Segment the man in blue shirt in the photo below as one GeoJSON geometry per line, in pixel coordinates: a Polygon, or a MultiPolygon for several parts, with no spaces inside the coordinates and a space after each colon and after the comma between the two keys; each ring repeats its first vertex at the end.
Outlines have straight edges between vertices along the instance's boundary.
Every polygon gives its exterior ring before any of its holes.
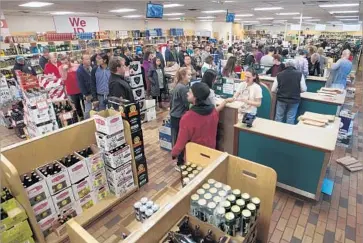
{"type": "Polygon", "coordinates": [[[175,62],[179,63],[178,56],[177,52],[174,46],[174,42],[171,40],[167,41],[168,47],[165,51],[165,61],[167,66],[171,66],[174,65],[175,62]]]}

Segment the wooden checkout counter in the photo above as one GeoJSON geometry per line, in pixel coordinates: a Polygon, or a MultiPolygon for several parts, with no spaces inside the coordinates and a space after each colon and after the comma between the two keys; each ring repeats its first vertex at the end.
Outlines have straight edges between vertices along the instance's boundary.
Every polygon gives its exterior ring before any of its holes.
{"type": "Polygon", "coordinates": [[[291,125],[260,118],[256,118],[251,128],[246,127],[245,125],[239,122],[234,127],[234,154],[242,158],[253,161],[272,168],[277,172],[278,178],[277,186],[315,200],[319,200],[322,184],[331,155],[335,148],[340,124],[340,118],[335,118],[334,121],[325,127],[315,127],[303,124],[291,125]]]}

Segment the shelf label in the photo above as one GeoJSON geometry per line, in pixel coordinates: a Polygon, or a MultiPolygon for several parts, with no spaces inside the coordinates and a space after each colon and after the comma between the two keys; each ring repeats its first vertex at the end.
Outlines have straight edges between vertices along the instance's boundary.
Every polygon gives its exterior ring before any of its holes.
{"type": "Polygon", "coordinates": [[[36,104],[37,109],[42,110],[48,109],[48,104],[46,100],[40,100],[42,101],[37,101],[36,104]]]}
{"type": "Polygon", "coordinates": [[[63,119],[65,120],[72,119],[72,117],[73,117],[71,112],[67,112],[63,114],[63,119]]]}

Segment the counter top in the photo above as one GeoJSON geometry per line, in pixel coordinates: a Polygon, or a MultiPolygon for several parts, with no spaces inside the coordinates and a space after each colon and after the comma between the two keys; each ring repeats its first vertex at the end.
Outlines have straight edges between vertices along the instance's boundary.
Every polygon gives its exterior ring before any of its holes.
{"type": "Polygon", "coordinates": [[[244,131],[262,135],[273,138],[305,146],[319,149],[325,151],[334,151],[336,143],[340,124],[340,118],[335,118],[335,120],[330,128],[324,128],[308,126],[294,125],[287,124],[261,118],[257,117],[253,123],[253,125],[250,129],[241,123],[236,124],[234,127],[244,131]]]}
{"type": "Polygon", "coordinates": [[[346,92],[345,92],[342,94],[338,94],[333,97],[319,95],[319,93],[307,92],[303,92],[305,93],[301,93],[301,98],[311,100],[318,101],[326,103],[335,104],[339,105],[343,105],[345,101],[346,92]]]}
{"type": "Polygon", "coordinates": [[[260,75],[259,78],[261,80],[271,82],[275,82],[273,81],[277,78],[275,77],[273,77],[265,75],[260,75]]]}
{"type": "MultiPolygon", "coordinates": [[[[239,109],[242,105],[242,102],[239,101],[235,101],[231,103],[227,103],[226,106],[227,107],[235,109],[239,109]]],[[[215,98],[216,102],[216,104],[217,106],[221,104],[222,103],[224,99],[222,98],[215,98]]]]}
{"type": "Polygon", "coordinates": [[[327,82],[327,78],[326,77],[312,76],[307,76],[306,80],[312,80],[316,81],[327,82]]]}

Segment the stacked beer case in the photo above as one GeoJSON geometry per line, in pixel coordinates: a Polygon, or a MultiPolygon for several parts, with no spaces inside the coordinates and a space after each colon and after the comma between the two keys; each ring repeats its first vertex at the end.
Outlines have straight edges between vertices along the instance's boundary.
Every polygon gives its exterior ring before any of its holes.
{"type": "Polygon", "coordinates": [[[141,68],[141,64],[139,61],[135,61],[130,63],[129,70],[130,75],[129,80],[130,85],[132,89],[133,95],[135,100],[139,105],[139,106],[141,113],[141,117],[143,117],[142,122],[145,120],[146,109],[145,100],[145,89],[144,85],[142,72],[141,68]]]}
{"type": "Polygon", "coordinates": [[[120,111],[123,118],[124,119],[129,122],[131,131],[131,136],[134,155],[137,171],[138,181],[139,187],[145,185],[148,181],[148,175],[147,164],[145,154],[143,134],[142,130],[141,121],[141,115],[140,108],[138,103],[125,102],[120,105],[120,111]]]}
{"type": "Polygon", "coordinates": [[[171,126],[170,119],[164,119],[162,125],[159,129],[159,137],[160,147],[165,150],[170,151],[172,150],[172,143],[171,130],[171,126]]]}
{"type": "Polygon", "coordinates": [[[119,197],[123,195],[134,187],[134,180],[132,166],[132,158],[130,144],[127,144],[125,138],[123,122],[122,118],[119,112],[110,109],[98,113],[94,116],[96,125],[96,138],[98,147],[102,149],[105,165],[106,175],[110,190],[114,194],[119,197]]]}

